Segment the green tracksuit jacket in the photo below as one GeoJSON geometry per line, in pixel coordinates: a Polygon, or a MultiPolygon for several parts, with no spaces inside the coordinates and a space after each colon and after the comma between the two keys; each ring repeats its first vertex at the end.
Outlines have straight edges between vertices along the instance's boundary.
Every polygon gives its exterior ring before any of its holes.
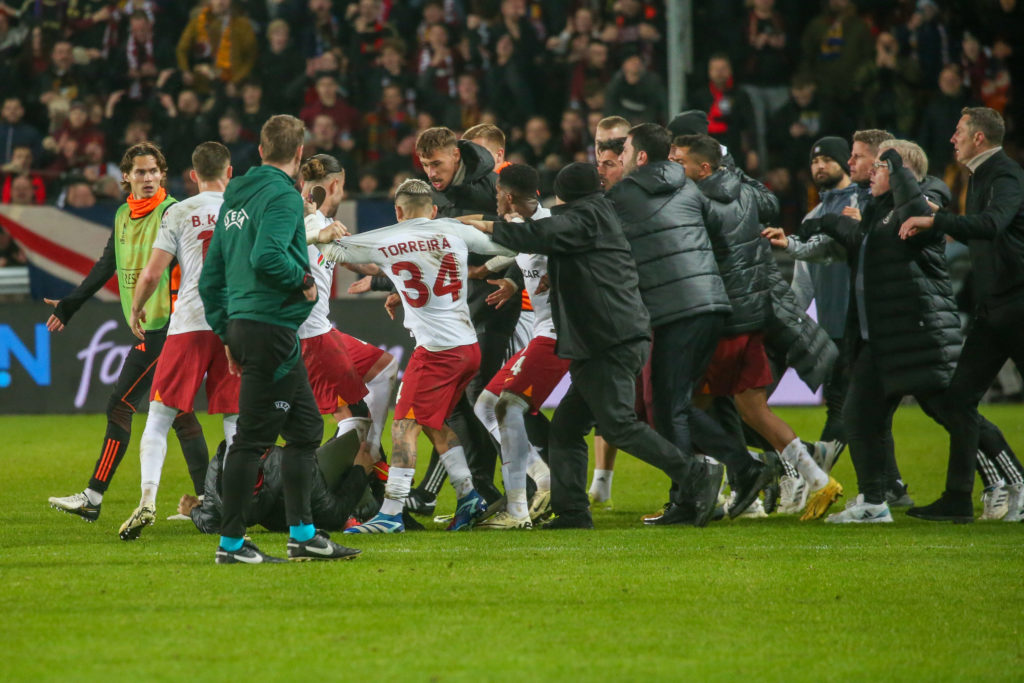
{"type": "Polygon", "coordinates": [[[224,338],[228,320],[238,318],[280,325],[296,330],[308,316],[315,302],[306,301],[302,293],[302,280],[310,268],[303,221],[303,202],[292,181],[284,172],[270,165],[251,168],[244,176],[231,180],[224,194],[224,200],[203,266],[199,287],[207,321],[215,333],[224,338]]]}

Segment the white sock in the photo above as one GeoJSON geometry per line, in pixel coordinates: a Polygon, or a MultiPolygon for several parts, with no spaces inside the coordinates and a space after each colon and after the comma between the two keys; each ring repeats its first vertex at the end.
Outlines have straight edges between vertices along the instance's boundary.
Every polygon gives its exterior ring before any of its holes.
{"type": "Polygon", "coordinates": [[[829,482],[829,477],[815,462],[800,439],[796,438],[785,447],[780,455],[783,461],[790,463],[807,482],[812,492],[816,491],[824,487],[829,482]]]}
{"type": "Polygon", "coordinates": [[[99,505],[103,498],[103,493],[94,490],[90,488],[88,488],[83,491],[89,501],[91,505],[99,505]]]}
{"type": "Polygon", "coordinates": [[[237,432],[238,413],[234,414],[225,414],[223,417],[223,428],[226,445],[229,449],[237,432]]]}
{"type": "Polygon", "coordinates": [[[529,403],[521,397],[513,393],[503,392],[498,400],[497,411],[502,414],[499,429],[502,457],[502,471],[504,484],[509,503],[509,510],[514,516],[523,517],[511,509],[511,491],[523,491],[525,500],[527,465],[530,449],[524,418],[525,413],[530,407],[529,403]]]}
{"type": "Polygon", "coordinates": [[[385,490],[385,497],[380,510],[381,514],[393,515],[400,514],[404,507],[404,501],[408,497],[415,472],[415,468],[390,467],[385,490]]]}
{"type": "Polygon", "coordinates": [[[463,448],[459,446],[454,446],[439,456],[448,474],[449,479],[455,490],[458,498],[464,497],[474,489],[471,473],[469,469],[463,448]]]}
{"type": "Polygon", "coordinates": [[[391,363],[366,384],[369,394],[364,398],[372,423],[365,440],[370,444],[371,452],[381,456],[380,445],[384,425],[388,415],[388,409],[396,380],[398,368],[397,359],[392,359],[391,363]]]}
{"type": "Polygon", "coordinates": [[[501,442],[500,429],[498,419],[496,415],[496,407],[499,397],[492,393],[486,390],[481,392],[474,406],[474,413],[487,430],[496,441],[501,442]]]}
{"type": "Polygon", "coordinates": [[[544,462],[536,448],[531,446],[528,461],[527,473],[534,481],[537,486],[538,490],[546,491],[550,491],[550,470],[547,464],[544,462]]]}
{"type": "Polygon", "coordinates": [[[524,489],[506,489],[507,501],[507,510],[511,516],[521,519],[529,516],[529,511],[525,487],[524,489]]]}
{"type": "Polygon", "coordinates": [[[145,427],[140,442],[140,454],[142,497],[143,504],[154,505],[167,450],[167,435],[178,412],[175,408],[169,407],[158,401],[151,401],[145,427]]]}
{"type": "Polygon", "coordinates": [[[358,417],[345,418],[338,422],[337,430],[335,434],[335,438],[339,438],[348,433],[354,431],[361,442],[366,440],[371,421],[366,418],[358,417]]]}
{"type": "Polygon", "coordinates": [[[593,498],[594,502],[603,502],[611,499],[611,488],[614,470],[595,469],[593,472],[593,477],[589,492],[590,496],[593,498]]]}

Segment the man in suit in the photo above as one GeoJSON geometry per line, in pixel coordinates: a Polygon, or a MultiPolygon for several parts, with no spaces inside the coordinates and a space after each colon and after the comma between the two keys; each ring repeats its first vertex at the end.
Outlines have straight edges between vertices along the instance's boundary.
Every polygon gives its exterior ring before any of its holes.
{"type": "MultiPolygon", "coordinates": [[[[932,217],[918,216],[907,219],[901,226],[900,236],[906,239],[929,228],[942,231],[969,246],[974,281],[972,322],[950,388],[941,401],[951,438],[946,488],[940,499],[929,505],[910,509],[907,514],[931,521],[973,522],[972,490],[979,439],[978,403],[1008,358],[1024,368],[1024,170],[1001,150],[1005,127],[1002,116],[992,108],[966,107],[951,140],[957,161],[967,167],[971,174],[963,217],[941,212],[932,217]]],[[[1021,521],[1024,484],[1019,480],[1008,483],[1007,521],[1021,521]]],[[[1011,452],[1005,457],[1015,464],[1014,470],[1020,475],[1020,466],[1011,452]]]]}

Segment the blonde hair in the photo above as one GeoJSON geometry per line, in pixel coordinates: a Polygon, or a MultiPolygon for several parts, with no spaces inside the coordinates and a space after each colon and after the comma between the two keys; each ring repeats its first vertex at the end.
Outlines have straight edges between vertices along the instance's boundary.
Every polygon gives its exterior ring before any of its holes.
{"type": "Polygon", "coordinates": [[[403,212],[418,211],[431,207],[434,202],[430,185],[422,180],[411,178],[401,183],[396,190],[394,200],[396,205],[402,208],[403,212]]]}
{"type": "Polygon", "coordinates": [[[909,168],[917,181],[921,182],[927,173],[928,169],[928,161],[925,151],[917,144],[907,140],[893,139],[881,142],[878,148],[879,152],[892,148],[900,155],[905,166],[909,168]]]}

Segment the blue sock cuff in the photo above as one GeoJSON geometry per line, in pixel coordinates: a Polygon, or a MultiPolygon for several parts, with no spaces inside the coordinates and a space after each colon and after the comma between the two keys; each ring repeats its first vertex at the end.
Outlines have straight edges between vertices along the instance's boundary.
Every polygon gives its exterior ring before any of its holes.
{"type": "Polygon", "coordinates": [[[243,538],[239,538],[220,536],[220,547],[229,552],[234,552],[238,550],[242,547],[244,540],[243,538]]]}
{"type": "Polygon", "coordinates": [[[289,529],[291,538],[298,542],[304,542],[313,538],[316,531],[314,525],[310,524],[300,524],[302,525],[290,526],[289,529]]]}

